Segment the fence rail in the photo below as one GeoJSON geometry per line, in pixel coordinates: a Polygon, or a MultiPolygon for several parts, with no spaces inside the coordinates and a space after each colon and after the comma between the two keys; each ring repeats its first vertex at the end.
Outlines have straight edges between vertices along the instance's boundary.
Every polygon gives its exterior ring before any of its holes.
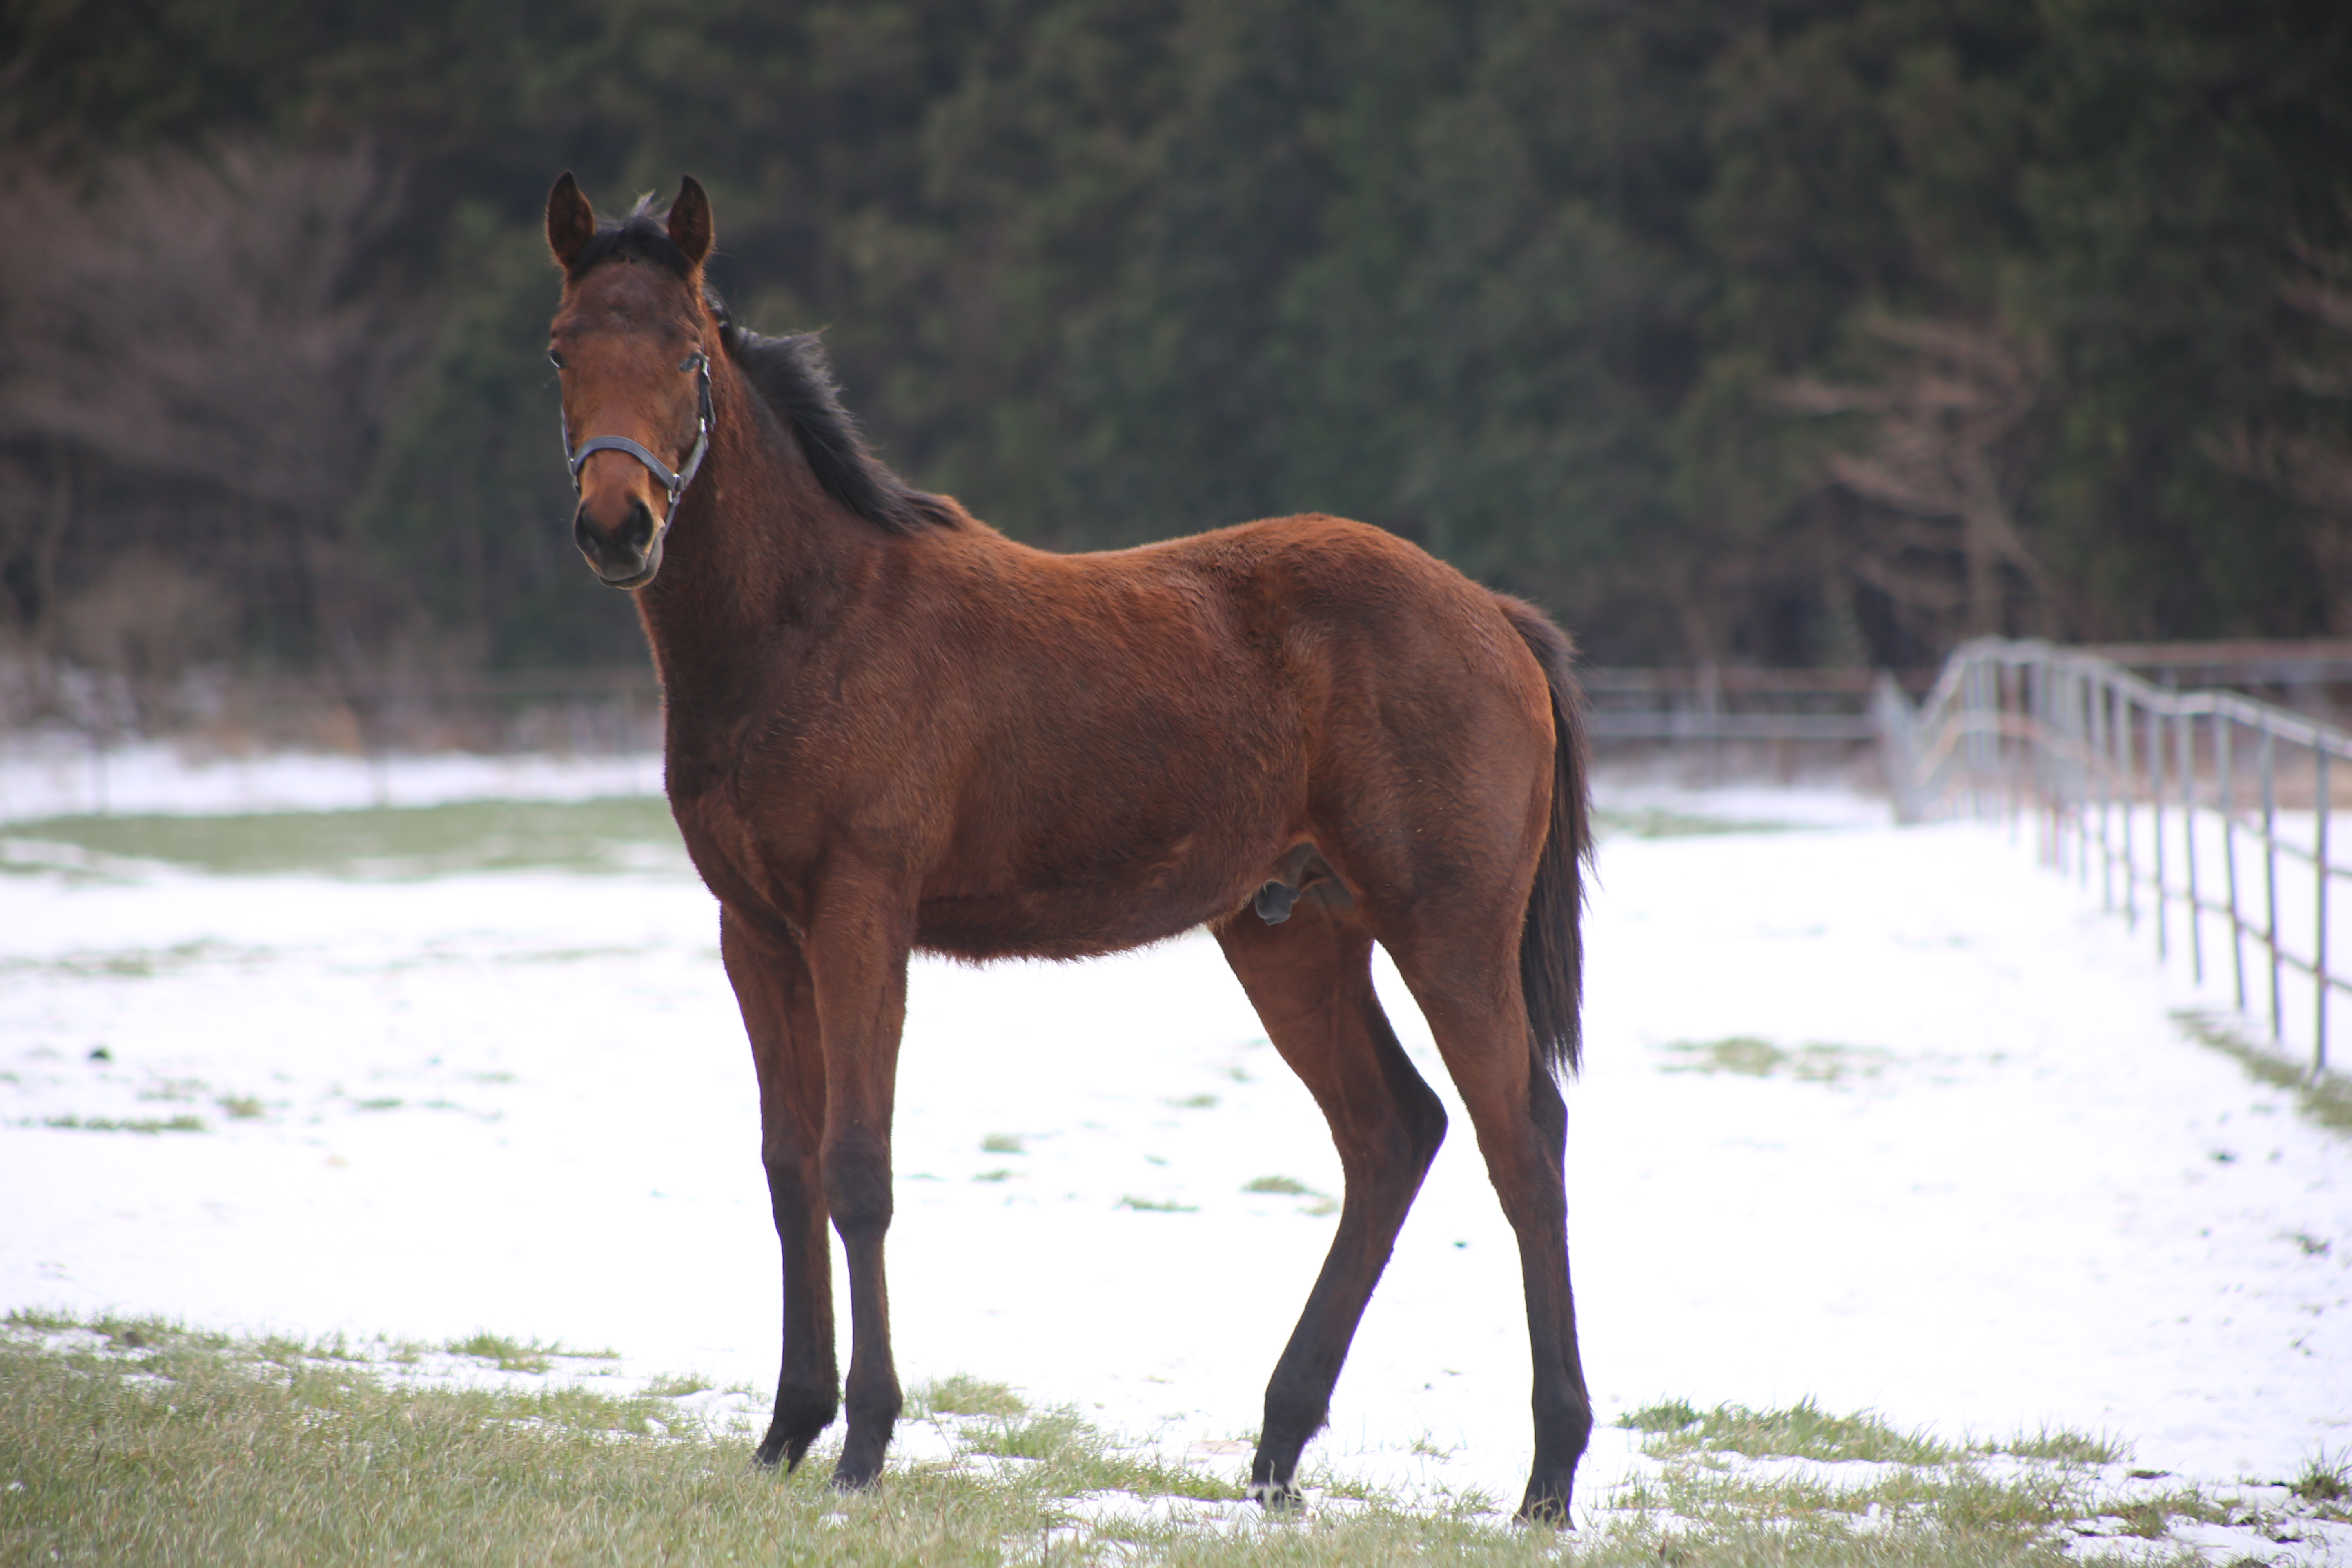
{"type": "Polygon", "coordinates": [[[2312,1071],[2326,1069],[2336,999],[2352,991],[2345,963],[2332,950],[2331,897],[2336,880],[2352,875],[2330,852],[2336,793],[2352,773],[2352,733],[2236,691],[2168,689],[2095,653],[2038,642],[1984,639],[1958,649],[1916,710],[1888,680],[1875,697],[1898,817],[1910,822],[1947,810],[2031,814],[2043,860],[2099,886],[2103,900],[2134,925],[2150,921],[2160,957],[2169,958],[2184,940],[2195,980],[2206,981],[2208,921],[2219,928],[2239,1009],[2248,1012],[2250,990],[2261,1000],[2273,1038],[2284,1043],[2294,1031],[2286,997],[2291,975],[2308,987],[2312,1071]]]}

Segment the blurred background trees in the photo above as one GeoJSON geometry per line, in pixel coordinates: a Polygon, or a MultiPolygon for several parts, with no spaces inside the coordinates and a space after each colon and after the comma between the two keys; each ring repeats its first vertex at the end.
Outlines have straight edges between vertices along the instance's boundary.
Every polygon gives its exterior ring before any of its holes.
{"type": "Polygon", "coordinates": [[[2326,0],[930,0],[835,5],[656,0],[6,0],[0,29],[0,638],[156,679],[195,658],[258,669],[537,668],[636,659],[631,614],[572,560],[543,330],[557,289],[538,231],[546,184],[570,166],[607,210],[694,171],[719,204],[720,284],[754,325],[825,328],[850,400],[895,466],[1017,536],[1058,548],[1109,547],[1296,509],[1360,516],[1553,608],[1608,663],[1917,664],[1984,630],[2101,639],[2352,634],[2352,9],[2326,0]]]}

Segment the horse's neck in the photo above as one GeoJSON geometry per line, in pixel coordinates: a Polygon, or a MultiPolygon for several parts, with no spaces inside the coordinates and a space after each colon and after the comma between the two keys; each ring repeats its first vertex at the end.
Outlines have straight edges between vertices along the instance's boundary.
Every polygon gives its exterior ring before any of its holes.
{"type": "Polygon", "coordinates": [[[666,540],[664,563],[655,581],[638,593],[638,606],[672,714],[671,747],[695,740],[694,724],[711,731],[702,738],[718,744],[752,716],[750,707],[821,639],[866,577],[881,539],[852,521],[819,486],[792,437],[764,413],[740,405],[718,411],[721,429],[666,540]],[[682,733],[677,718],[692,721],[682,733]]]}

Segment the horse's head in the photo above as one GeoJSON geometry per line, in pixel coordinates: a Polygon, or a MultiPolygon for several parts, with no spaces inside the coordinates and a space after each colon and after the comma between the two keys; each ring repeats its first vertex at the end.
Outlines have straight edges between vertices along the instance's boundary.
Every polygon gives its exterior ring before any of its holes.
{"type": "Polygon", "coordinates": [[[709,202],[701,186],[688,175],[664,221],[655,219],[644,203],[625,221],[602,227],[571,173],[564,173],[551,190],[547,213],[548,243],[566,274],[562,301],[551,329],[551,358],[561,373],[566,452],[580,497],[574,519],[574,541],[602,581],[620,589],[644,586],[660,568],[664,533],[710,441],[709,360],[720,352],[717,324],[704,300],[702,266],[715,237],[709,202]]]}

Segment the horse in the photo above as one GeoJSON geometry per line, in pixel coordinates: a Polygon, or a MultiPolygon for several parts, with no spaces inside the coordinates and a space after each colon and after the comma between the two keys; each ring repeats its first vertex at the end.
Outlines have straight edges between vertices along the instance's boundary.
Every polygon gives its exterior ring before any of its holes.
{"type": "Polygon", "coordinates": [[[1328,1257],[1267,1386],[1249,1493],[1271,1508],[1297,1502],[1297,1468],[1447,1122],[1380,1007],[1369,963],[1375,942],[1391,955],[1459,1091],[1521,1258],[1532,1361],[1534,1458],[1519,1516],[1563,1527],[1593,1417],[1579,1354],[1567,1249],[1562,1075],[1579,1063],[1581,879],[1591,844],[1582,703],[1568,637],[1531,605],[1485,588],[1387,531],[1323,514],[1275,518],[1120,552],[1058,554],[1024,546],[890,471],[843,406],[816,335],[765,337],[737,324],[703,274],[716,236],[710,200],[690,176],[663,215],[646,196],[623,220],[601,222],[568,171],[549,194],[545,234],[564,280],[550,338],[577,503],[572,538],[602,583],[632,592],[664,695],[667,795],[690,858],[720,905],[721,953],[756,1063],[763,1163],[782,1260],[782,1355],[772,1416],[755,1461],[793,1468],[846,1405],[835,1486],[874,1485],[902,1404],[887,1323],[884,1240],[892,1218],[891,1120],[909,957],[1081,959],[1209,929],[1280,1054],[1322,1109],[1344,1169],[1344,1198],[1328,1257]],[[846,1253],[852,1346],[845,1384],[837,1371],[828,1221],[846,1253]]]}

